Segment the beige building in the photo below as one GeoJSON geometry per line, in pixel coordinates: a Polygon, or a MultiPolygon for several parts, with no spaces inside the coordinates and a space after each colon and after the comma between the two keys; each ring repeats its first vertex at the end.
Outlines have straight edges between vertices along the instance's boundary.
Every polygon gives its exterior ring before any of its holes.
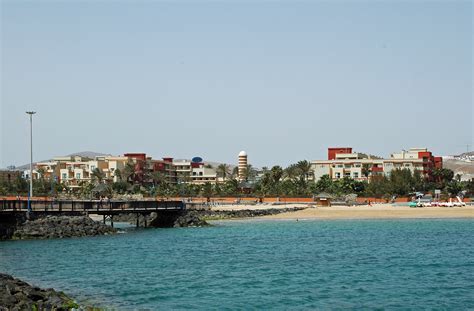
{"type": "Polygon", "coordinates": [[[218,182],[217,173],[216,168],[210,167],[203,162],[198,163],[187,160],[174,160],[173,163],[174,168],[176,171],[176,175],[178,182],[197,184],[212,183],[218,182]]]}
{"type": "Polygon", "coordinates": [[[329,148],[328,153],[328,160],[317,160],[311,162],[315,180],[317,181],[324,175],[328,175],[333,179],[338,179],[348,177],[357,180],[367,180],[370,176],[384,175],[389,176],[392,170],[397,169],[408,169],[412,172],[419,171],[426,177],[430,175],[431,171],[430,169],[436,167],[440,167],[439,157],[433,157],[427,148],[412,148],[407,151],[403,151],[391,154],[389,159],[372,158],[363,154],[352,152],[352,148],[329,148]],[[351,152],[338,152],[338,150],[345,151],[351,152]]]}
{"type": "Polygon", "coordinates": [[[118,179],[114,172],[118,169],[123,170],[126,164],[130,160],[126,157],[98,156],[93,159],[92,158],[77,156],[71,156],[67,157],[56,157],[52,160],[47,162],[42,162],[36,163],[33,173],[33,178],[37,179],[40,178],[42,173],[44,178],[49,180],[53,178],[57,181],[65,184],[72,188],[78,188],[82,182],[90,182],[92,179],[92,173],[97,168],[101,170],[104,174],[104,180],[111,181],[117,181],[118,179]]]}
{"type": "Polygon", "coordinates": [[[171,158],[164,158],[161,160],[156,160],[149,157],[142,153],[129,153],[122,156],[97,156],[92,158],[77,156],[57,157],[50,161],[46,162],[37,163],[33,172],[33,178],[38,179],[42,173],[44,178],[49,179],[53,178],[57,181],[65,184],[72,188],[78,188],[85,182],[92,182],[94,169],[98,169],[103,173],[105,182],[115,182],[119,181],[119,175],[117,171],[121,172],[121,177],[124,178],[124,171],[128,164],[132,164],[135,171],[135,180],[151,182],[148,173],[157,172],[162,172],[168,181],[168,182],[173,183],[179,182],[197,184],[223,182],[217,175],[216,168],[207,165],[203,162],[198,163],[187,160],[174,160],[171,158]]]}
{"type": "Polygon", "coordinates": [[[217,173],[215,168],[207,167],[204,164],[198,167],[194,168],[193,168],[191,177],[192,179],[192,183],[195,184],[216,183],[217,181],[217,173]]]}

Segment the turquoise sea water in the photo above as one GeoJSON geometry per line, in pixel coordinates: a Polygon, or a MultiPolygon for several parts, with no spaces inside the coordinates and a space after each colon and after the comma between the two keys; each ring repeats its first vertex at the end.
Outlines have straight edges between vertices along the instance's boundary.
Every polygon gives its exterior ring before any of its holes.
{"type": "Polygon", "coordinates": [[[65,291],[79,301],[121,310],[214,309],[395,309],[441,309],[464,310],[474,308],[474,220],[362,220],[260,221],[256,220],[216,222],[216,226],[208,228],[190,228],[131,230],[127,233],[111,236],[41,241],[0,242],[0,270],[42,287],[51,287],[65,291]]]}

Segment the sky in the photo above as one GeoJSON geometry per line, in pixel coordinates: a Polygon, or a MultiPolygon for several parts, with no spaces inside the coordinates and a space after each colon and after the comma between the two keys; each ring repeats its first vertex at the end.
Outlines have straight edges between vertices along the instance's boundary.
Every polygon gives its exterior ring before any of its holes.
{"type": "Polygon", "coordinates": [[[29,120],[24,111],[33,110],[37,112],[33,119],[33,160],[37,161],[81,151],[92,151],[117,155],[129,152],[144,152],[155,158],[165,157],[186,158],[201,156],[204,160],[236,164],[238,152],[246,150],[251,164],[257,167],[288,164],[303,160],[326,159],[328,147],[351,146],[355,151],[388,157],[391,153],[412,147],[427,147],[437,155],[459,154],[473,148],[473,9],[471,1],[136,1],[0,1],[1,16],[0,119],[0,167],[29,163],[29,120]]]}

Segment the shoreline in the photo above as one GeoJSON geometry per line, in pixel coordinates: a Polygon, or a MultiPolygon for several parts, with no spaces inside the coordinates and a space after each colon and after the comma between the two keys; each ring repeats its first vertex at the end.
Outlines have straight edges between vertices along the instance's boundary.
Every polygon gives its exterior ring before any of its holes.
{"type": "MultiPolygon", "coordinates": [[[[406,206],[394,206],[390,204],[378,204],[371,206],[367,205],[357,206],[310,207],[303,209],[271,215],[252,217],[258,219],[278,219],[282,220],[286,219],[290,220],[305,219],[324,219],[328,220],[335,219],[345,219],[349,220],[354,219],[451,219],[455,218],[474,219],[474,206],[458,207],[432,207],[414,208],[406,206]]],[[[252,210],[256,206],[243,206],[227,206],[213,207],[212,210],[252,210]]],[[[301,208],[301,204],[288,204],[284,207],[290,208],[294,207],[301,208]]]]}

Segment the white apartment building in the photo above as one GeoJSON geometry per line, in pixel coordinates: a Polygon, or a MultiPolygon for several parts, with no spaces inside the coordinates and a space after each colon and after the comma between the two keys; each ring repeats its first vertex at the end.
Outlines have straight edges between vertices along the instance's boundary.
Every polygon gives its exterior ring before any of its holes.
{"type": "Polygon", "coordinates": [[[215,183],[217,180],[217,173],[215,169],[216,168],[211,168],[204,166],[206,165],[201,165],[201,166],[197,168],[193,168],[191,177],[192,179],[192,183],[194,184],[215,183]]]}
{"type": "Polygon", "coordinates": [[[205,163],[194,163],[188,160],[173,160],[173,165],[176,171],[176,175],[179,182],[185,182],[195,184],[213,183],[218,182],[217,173],[216,168],[206,166],[205,163]]]}
{"type": "Polygon", "coordinates": [[[333,179],[338,179],[348,177],[357,180],[368,180],[367,176],[390,175],[391,171],[397,169],[408,169],[412,172],[419,171],[427,177],[430,173],[430,169],[434,167],[441,167],[442,163],[438,157],[433,157],[431,153],[425,148],[412,148],[407,151],[403,151],[391,154],[390,158],[384,159],[373,158],[357,153],[353,153],[351,148],[340,148],[340,150],[346,150],[352,152],[345,152],[337,153],[337,148],[329,148],[328,155],[328,160],[317,160],[311,162],[314,177],[316,182],[324,175],[328,175],[333,179]]]}

